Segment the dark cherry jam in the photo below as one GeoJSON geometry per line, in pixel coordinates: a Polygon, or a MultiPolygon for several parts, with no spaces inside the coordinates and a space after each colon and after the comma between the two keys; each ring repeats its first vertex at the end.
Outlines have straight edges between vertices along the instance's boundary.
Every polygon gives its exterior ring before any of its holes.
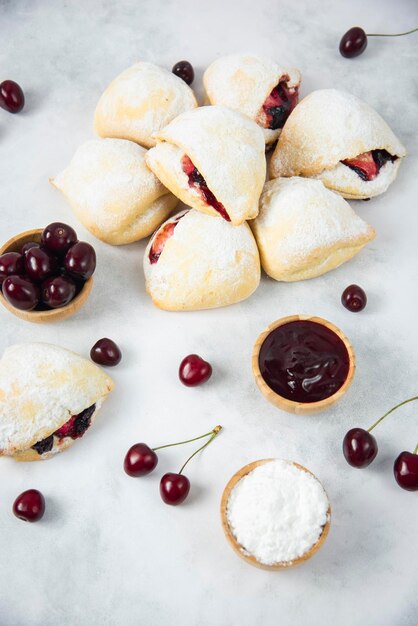
{"type": "Polygon", "coordinates": [[[270,388],[283,397],[293,401],[304,403],[316,402],[329,397],[341,388],[347,378],[349,370],[349,355],[344,343],[333,331],[318,322],[300,320],[287,323],[273,330],[266,338],[261,347],[259,355],[259,366],[262,377],[270,388]]]}
{"type": "Polygon", "coordinates": [[[151,264],[157,263],[160,257],[168,239],[174,234],[175,227],[176,227],[179,221],[186,213],[181,213],[183,214],[178,215],[174,220],[164,225],[156,232],[150,249],[148,257],[151,264]]]}
{"type": "Polygon", "coordinates": [[[95,404],[82,411],[80,414],[72,416],[69,420],[50,436],[36,443],[31,447],[40,455],[41,455],[52,450],[54,443],[54,436],[60,439],[66,437],[70,437],[74,440],[83,436],[86,431],[90,426],[92,416],[95,410],[96,406],[95,404]]]}
{"type": "Polygon", "coordinates": [[[354,171],[363,181],[372,181],[379,173],[381,168],[389,161],[394,162],[398,157],[392,155],[384,149],[377,149],[364,153],[363,153],[352,159],[343,160],[342,163],[354,171]]]}
{"type": "Polygon", "coordinates": [[[182,162],[183,171],[187,174],[188,178],[189,186],[199,189],[202,197],[206,203],[217,211],[226,221],[230,221],[230,218],[224,206],[217,200],[215,196],[208,187],[204,178],[188,156],[184,154],[182,162]]]}

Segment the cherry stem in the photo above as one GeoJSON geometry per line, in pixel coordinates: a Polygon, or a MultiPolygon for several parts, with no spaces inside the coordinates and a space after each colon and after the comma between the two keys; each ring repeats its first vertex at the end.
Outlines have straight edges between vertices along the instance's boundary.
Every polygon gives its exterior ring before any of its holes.
{"type": "Polygon", "coordinates": [[[222,426],[218,425],[211,432],[212,435],[210,439],[202,446],[193,453],[186,461],[181,468],[179,472],[179,474],[181,474],[188,463],[193,457],[210,444],[214,438],[218,435],[222,428],[222,426]]]}
{"type": "Polygon", "coordinates": [[[395,34],[372,34],[366,33],[367,37],[375,36],[378,37],[394,37],[406,35],[418,31],[418,27],[414,29],[406,32],[395,34]]]}
{"type": "Polygon", "coordinates": [[[417,444],[415,449],[413,453],[414,454],[418,454],[418,444],[417,444]]]}
{"type": "Polygon", "coordinates": [[[169,447],[181,445],[201,439],[209,436],[213,434],[215,429],[213,429],[213,430],[203,435],[187,440],[175,443],[168,444],[161,446],[153,448],[153,452],[154,451],[169,447]]]}
{"type": "Polygon", "coordinates": [[[387,416],[398,408],[412,401],[417,400],[418,400],[418,396],[417,396],[410,398],[398,404],[392,408],[374,423],[368,430],[368,432],[370,432],[387,416]]]}

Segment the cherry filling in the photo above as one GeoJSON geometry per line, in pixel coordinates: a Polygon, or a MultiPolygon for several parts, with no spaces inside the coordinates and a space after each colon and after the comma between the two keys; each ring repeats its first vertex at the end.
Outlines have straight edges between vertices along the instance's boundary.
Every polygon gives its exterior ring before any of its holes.
{"type": "Polygon", "coordinates": [[[225,208],[216,198],[207,186],[205,179],[187,155],[184,155],[182,159],[182,164],[183,170],[188,177],[189,186],[199,190],[205,202],[212,207],[227,221],[231,221],[229,216],[225,208]]]}
{"type": "Polygon", "coordinates": [[[186,214],[184,213],[177,216],[173,221],[168,223],[159,230],[156,234],[149,252],[149,260],[151,264],[157,263],[168,239],[173,235],[175,229],[180,219],[186,214]]]}
{"type": "Polygon", "coordinates": [[[378,149],[363,153],[352,159],[347,159],[340,162],[356,172],[361,179],[365,181],[371,181],[378,175],[381,168],[389,161],[394,162],[398,157],[392,155],[384,149],[378,149]]]}
{"type": "Polygon", "coordinates": [[[257,121],[262,127],[274,130],[283,128],[284,125],[291,112],[295,107],[298,101],[298,86],[290,88],[286,85],[289,80],[289,76],[284,76],[280,81],[267,98],[263,105],[257,121]]]}
{"type": "Polygon", "coordinates": [[[91,423],[91,419],[97,405],[94,404],[77,415],[73,416],[55,432],[48,437],[38,442],[32,446],[38,453],[40,455],[50,451],[52,449],[54,441],[54,436],[62,439],[66,437],[70,437],[74,440],[82,437],[89,427],[91,423]]]}

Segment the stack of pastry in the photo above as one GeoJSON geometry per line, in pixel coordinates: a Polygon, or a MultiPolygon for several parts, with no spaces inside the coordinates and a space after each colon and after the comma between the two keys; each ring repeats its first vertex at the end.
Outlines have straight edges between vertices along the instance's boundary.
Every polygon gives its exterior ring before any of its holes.
{"type": "Polygon", "coordinates": [[[64,192],[80,220],[95,235],[110,244],[126,244],[153,234],[143,256],[147,290],[157,306],[169,310],[193,310],[222,306],[243,300],[257,288],[260,278],[260,263],[268,275],[282,281],[301,280],[321,275],[353,257],[374,235],[374,230],[358,217],[343,198],[364,199],[383,193],[396,176],[405,149],[379,115],[365,103],[350,94],[331,89],[313,92],[298,104],[300,77],[298,70],[283,68],[271,61],[254,55],[232,55],[216,60],[204,73],[207,106],[199,107],[190,86],[171,73],[150,63],[140,62],[119,75],[102,94],[95,112],[95,128],[100,138],[81,145],[69,166],[51,182],[64,192]],[[265,149],[278,140],[270,163],[270,178],[267,184],[265,149]],[[169,218],[179,199],[189,208],[169,218]]]}

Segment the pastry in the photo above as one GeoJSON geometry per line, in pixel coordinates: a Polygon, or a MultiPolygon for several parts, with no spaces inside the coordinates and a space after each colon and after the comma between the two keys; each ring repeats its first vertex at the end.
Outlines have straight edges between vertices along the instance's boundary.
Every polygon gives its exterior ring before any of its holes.
{"type": "Polygon", "coordinates": [[[258,250],[249,226],[245,224],[235,227],[220,219],[215,219],[194,210],[185,210],[166,221],[152,237],[146,249],[144,257],[144,268],[147,290],[155,305],[163,309],[176,311],[206,309],[224,306],[238,302],[250,296],[258,286],[260,278],[260,264],[258,250]]]}
{"type": "Polygon", "coordinates": [[[94,235],[103,241],[114,245],[127,244],[149,236],[167,217],[178,201],[160,182],[145,164],[146,149],[130,141],[109,138],[88,141],[79,147],[68,167],[51,180],[52,184],[64,193],[80,221],[94,235]]]}
{"type": "Polygon", "coordinates": [[[318,178],[328,187],[346,198],[357,199],[369,198],[383,193],[395,178],[401,161],[407,152],[386,123],[369,105],[351,94],[333,89],[324,89],[312,93],[301,101],[290,115],[273,154],[270,166],[271,178],[282,176],[302,176],[318,178]]]}
{"type": "Polygon", "coordinates": [[[245,220],[256,217],[258,210],[258,201],[265,181],[266,165],[264,140],[262,130],[244,115],[220,106],[206,106],[182,114],[156,135],[159,143],[146,154],[147,164],[164,185],[186,204],[209,215],[220,216],[235,225],[242,224],[245,220]]]}
{"type": "Polygon", "coordinates": [[[279,281],[296,281],[312,278],[323,274],[340,265],[351,258],[376,236],[374,229],[357,216],[346,201],[336,194],[325,188],[321,181],[297,177],[272,180],[266,183],[260,202],[260,211],[258,216],[251,224],[259,249],[262,267],[269,276],[279,281]]]}
{"type": "Polygon", "coordinates": [[[203,80],[207,98],[210,104],[217,105],[222,105],[245,114],[260,125],[263,130],[266,145],[276,141],[290,113],[298,103],[298,95],[301,78],[299,71],[295,69],[283,68],[273,61],[257,55],[234,54],[222,57],[213,62],[204,73],[203,80]]]}
{"type": "Polygon", "coordinates": [[[126,139],[136,142],[146,147],[150,147],[155,145],[153,134],[161,129],[181,113],[197,107],[197,101],[191,88],[180,78],[167,70],[148,62],[139,62],[124,71],[112,81],[100,98],[95,111],[94,120],[95,130],[99,136],[126,139]]]}
{"type": "Polygon", "coordinates": [[[96,365],[74,353],[57,346],[43,343],[16,344],[6,349],[0,362],[0,455],[12,456],[19,461],[30,461],[47,459],[72,445],[76,439],[81,437],[94,420],[102,403],[113,387],[113,381],[96,365]]]}

